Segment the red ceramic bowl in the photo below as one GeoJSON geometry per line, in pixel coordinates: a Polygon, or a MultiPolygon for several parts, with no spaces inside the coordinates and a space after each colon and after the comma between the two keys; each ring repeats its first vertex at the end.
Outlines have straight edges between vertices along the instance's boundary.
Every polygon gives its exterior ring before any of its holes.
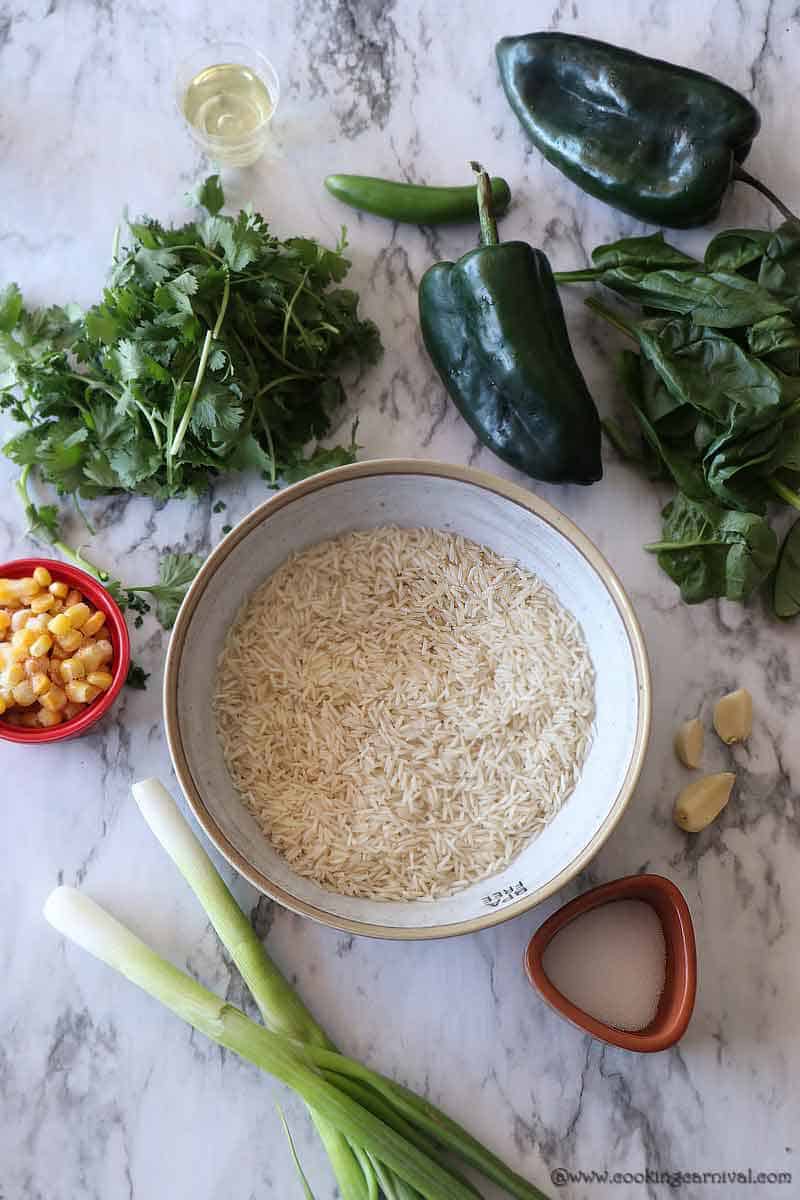
{"type": "Polygon", "coordinates": [[[50,728],[28,729],[8,725],[0,715],[0,739],[23,744],[38,744],[56,742],[83,735],[110,709],[126,679],[130,663],[130,645],[128,631],[122,611],[103,586],[84,571],[59,561],[42,558],[28,558],[0,564],[0,578],[18,578],[31,575],[36,567],[43,566],[49,571],[54,581],[62,581],[79,590],[93,607],[104,612],[114,653],[110,669],[113,676],[112,685],[74,717],[50,728]]]}
{"type": "Polygon", "coordinates": [[[618,879],[585,892],[552,914],[535,933],[526,950],[525,967],[530,982],[553,1009],[583,1031],[610,1044],[635,1052],[659,1052],[675,1044],[685,1032],[693,1011],[697,982],[696,952],[694,930],[688,906],[680,890],[668,879],[654,874],[641,874],[618,879]],[[605,1024],[575,1005],[557,989],[545,972],[542,961],[545,949],[555,935],[571,921],[596,907],[622,899],[643,901],[653,907],[661,922],[665,938],[666,956],[665,982],[656,1013],[650,1025],[639,1031],[627,1031],[605,1024]]]}

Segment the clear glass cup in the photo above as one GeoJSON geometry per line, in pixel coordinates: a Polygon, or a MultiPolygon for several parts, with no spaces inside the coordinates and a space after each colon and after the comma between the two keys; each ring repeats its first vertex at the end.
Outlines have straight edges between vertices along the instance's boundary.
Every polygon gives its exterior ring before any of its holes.
{"type": "Polygon", "coordinates": [[[210,158],[223,165],[236,166],[250,165],[262,155],[267,142],[269,125],[278,103],[280,91],[278,77],[273,66],[265,56],[244,44],[218,42],[198,49],[182,61],[176,73],[175,94],[177,106],[194,140],[210,158]]]}

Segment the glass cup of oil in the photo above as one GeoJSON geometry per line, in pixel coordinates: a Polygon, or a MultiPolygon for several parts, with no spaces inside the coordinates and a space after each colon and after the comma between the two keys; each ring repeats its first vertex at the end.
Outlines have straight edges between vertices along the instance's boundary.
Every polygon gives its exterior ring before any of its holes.
{"type": "Polygon", "coordinates": [[[279,81],[272,64],[259,52],[239,43],[214,43],[196,51],[181,63],[176,76],[176,101],[194,139],[210,158],[223,165],[246,166],[256,161],[265,149],[269,124],[279,100],[279,81]]]}

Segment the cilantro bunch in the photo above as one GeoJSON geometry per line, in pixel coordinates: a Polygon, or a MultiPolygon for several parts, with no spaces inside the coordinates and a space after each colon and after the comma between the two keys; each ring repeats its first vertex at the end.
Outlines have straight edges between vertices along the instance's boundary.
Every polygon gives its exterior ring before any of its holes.
{"type": "Polygon", "coordinates": [[[217,176],[210,177],[197,195],[208,215],[180,228],[165,228],[152,218],[128,225],[131,245],[116,254],[102,301],[84,314],[73,305],[28,313],[15,286],[6,290],[0,310],[0,402],[26,429],[4,446],[5,453],[21,466],[31,465],[62,494],[73,493],[86,498],[116,491],[144,493],[160,498],[205,491],[210,476],[256,466],[272,481],[329,462],[321,454],[305,456],[305,447],[329,432],[331,412],[345,399],[339,372],[345,361],[372,362],[381,350],[375,324],[358,318],[358,295],[336,286],[348,272],[344,237],[333,251],[306,237],[279,242],[259,215],[245,209],[236,218],[219,214],[224,198],[217,176]]]}
{"type": "Polygon", "coordinates": [[[0,406],[24,427],[2,449],[22,470],[21,493],[33,534],[76,556],[60,539],[56,507],[33,505],[26,488],[31,473],[75,501],[118,492],[145,494],[159,500],[206,491],[213,476],[256,467],[272,485],[281,477],[289,481],[354,458],[355,445],[307,451],[330,431],[332,413],[346,398],[339,372],[346,363],[357,365],[375,361],[382,350],[376,325],[359,317],[357,293],[338,286],[351,265],[344,256],[345,238],[332,250],[309,238],[276,239],[261,216],[248,209],[233,217],[220,214],[225,199],[217,176],[211,176],[193,197],[206,212],[198,221],[169,229],[151,218],[128,224],[129,244],[116,251],[102,300],[84,313],[75,305],[28,311],[14,283],[0,293],[0,406]]]}

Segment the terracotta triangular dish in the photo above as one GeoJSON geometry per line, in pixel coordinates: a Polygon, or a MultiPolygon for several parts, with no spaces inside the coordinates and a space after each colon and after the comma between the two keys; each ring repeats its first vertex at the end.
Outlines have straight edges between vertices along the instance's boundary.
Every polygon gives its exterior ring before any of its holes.
{"type": "Polygon", "coordinates": [[[696,993],[697,973],[694,929],[688,906],[681,892],[670,880],[657,875],[644,874],[626,877],[600,886],[577,897],[550,916],[533,936],[526,950],[525,967],[530,982],[553,1009],[580,1029],[605,1042],[629,1050],[640,1052],[661,1051],[676,1043],[684,1034],[692,1014],[696,993]],[[552,982],[543,966],[543,954],[553,938],[572,921],[601,906],[618,900],[638,900],[649,904],[660,918],[666,950],[664,982],[655,1015],[649,1024],[638,1030],[620,1029],[599,1020],[570,1001],[552,982]]]}

